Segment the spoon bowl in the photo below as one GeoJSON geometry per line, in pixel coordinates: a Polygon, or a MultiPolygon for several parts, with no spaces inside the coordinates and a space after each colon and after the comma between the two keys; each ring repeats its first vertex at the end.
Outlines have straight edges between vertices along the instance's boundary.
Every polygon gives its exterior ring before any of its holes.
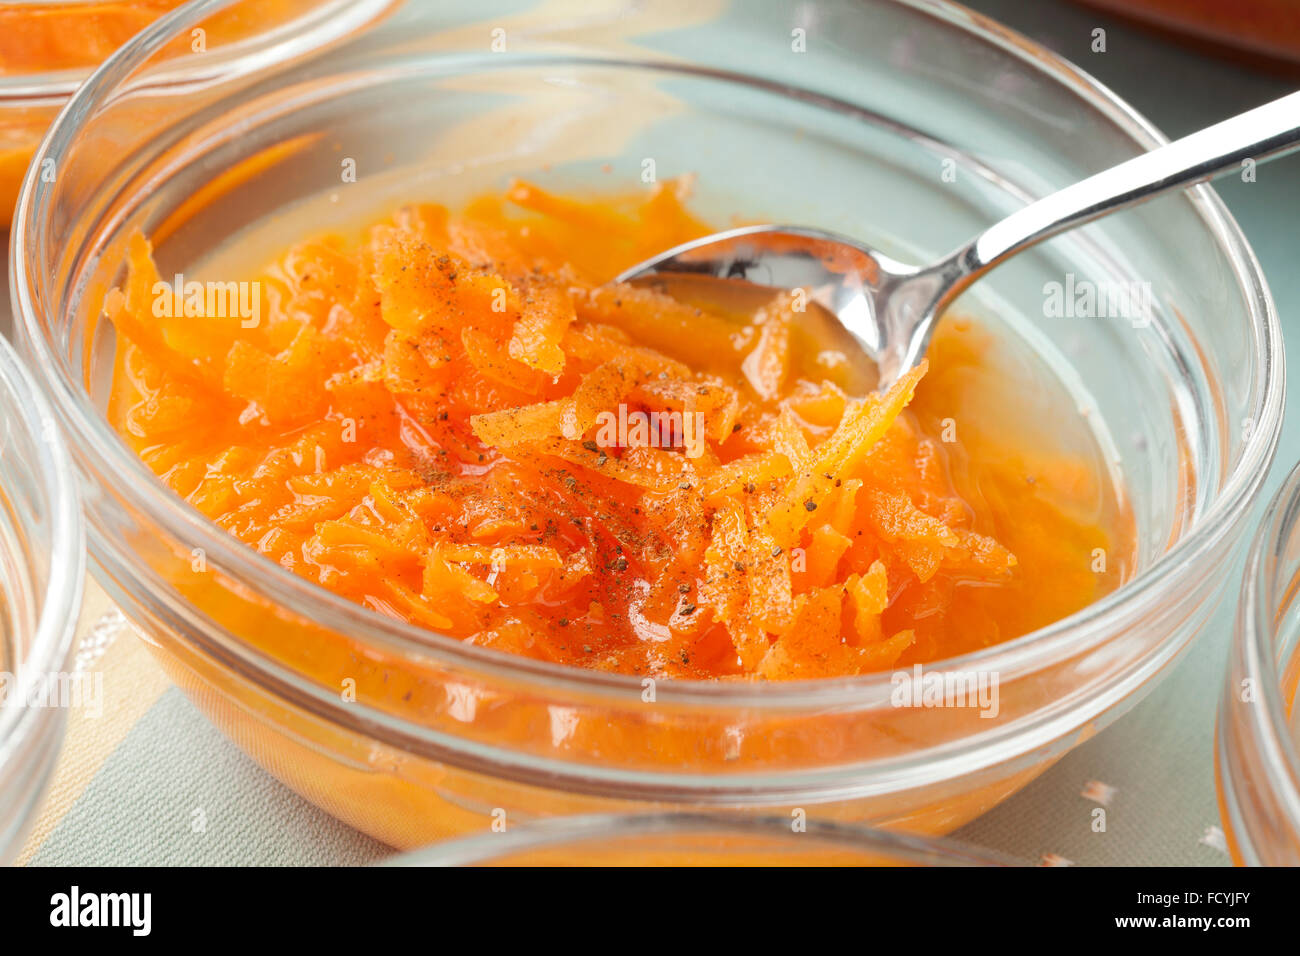
{"type": "MultiPolygon", "coordinates": [[[[907,370],[903,363],[911,321],[925,305],[916,298],[927,286],[911,282],[921,270],[892,259],[845,236],[819,229],[776,225],[754,225],[718,233],[674,247],[622,274],[617,281],[656,286],[671,293],[665,278],[708,277],[732,284],[769,289],[803,289],[810,300],[829,311],[877,366],[883,388],[907,370]],[[903,297],[895,298],[901,288],[903,297]]],[[[747,294],[736,289],[714,291],[713,296],[731,298],[747,294]]],[[[692,292],[708,287],[702,282],[692,282],[692,292]]]]}
{"type": "Polygon", "coordinates": [[[937,320],[948,306],[978,278],[1012,256],[1052,236],[1162,194],[1201,182],[1250,162],[1257,162],[1300,148],[1300,95],[1298,91],[1121,163],[1027,205],[939,261],[923,266],[901,263],[856,240],[824,230],[789,225],[754,225],[712,234],[668,250],[625,271],[615,281],[663,285],[666,276],[709,277],[758,288],[804,290],[809,299],[829,310],[879,369],[878,388],[887,388],[923,359],[937,320]]]}

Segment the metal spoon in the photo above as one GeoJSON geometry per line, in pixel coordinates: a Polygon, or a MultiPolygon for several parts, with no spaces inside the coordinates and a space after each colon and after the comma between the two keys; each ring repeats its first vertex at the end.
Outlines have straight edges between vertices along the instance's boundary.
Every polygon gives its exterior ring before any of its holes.
{"type": "Polygon", "coordinates": [[[725,231],[677,246],[620,274],[617,281],[656,285],[672,275],[737,280],[759,286],[807,290],[810,298],[834,314],[877,365],[883,389],[923,359],[936,321],[953,300],[983,274],[1017,253],[1059,233],[1153,197],[1239,168],[1245,159],[1262,160],[1300,147],[1300,95],[1299,91],[1206,128],[1096,174],[1018,210],[938,262],[922,267],[901,263],[853,239],[818,229],[778,225],[759,225],[725,231]]]}

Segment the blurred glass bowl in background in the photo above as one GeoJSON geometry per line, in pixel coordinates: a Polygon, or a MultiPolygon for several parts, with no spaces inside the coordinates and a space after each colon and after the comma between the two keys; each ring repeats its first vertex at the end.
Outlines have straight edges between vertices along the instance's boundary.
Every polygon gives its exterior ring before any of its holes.
{"type": "Polygon", "coordinates": [[[75,491],[76,482],[72,464],[54,425],[53,415],[5,339],[0,338],[0,866],[15,860],[45,792],[60,747],[69,706],[95,706],[93,686],[87,687],[84,676],[71,675],[73,636],[80,608],[85,567],[83,522],[75,491]]]}
{"type": "Polygon", "coordinates": [[[793,820],[789,818],[683,813],[593,815],[548,819],[516,828],[448,841],[392,858],[383,865],[406,867],[493,866],[653,866],[678,867],[778,865],[787,866],[994,866],[1023,865],[1013,860],[946,840],[879,831],[849,824],[793,820]]]}
{"type": "MultiPolygon", "coordinates": [[[[0,3],[0,231],[8,227],[24,172],[47,127],[88,74],[142,28],[182,4],[185,0],[26,0],[0,3]]],[[[171,38],[173,52],[201,51],[212,59],[239,60],[246,57],[266,67],[276,60],[286,60],[353,30],[388,4],[372,0],[251,0],[204,22],[199,33],[194,28],[171,38]]],[[[45,175],[57,175],[57,169],[46,168],[45,175]]]]}
{"type": "Polygon", "coordinates": [[[1296,602],[1300,578],[1300,470],[1293,470],[1270,504],[1259,527],[1246,564],[1235,631],[1218,716],[1215,762],[1221,816],[1231,856],[1239,865],[1300,866],[1300,726],[1295,706],[1300,678],[1300,602],[1296,602]]]}

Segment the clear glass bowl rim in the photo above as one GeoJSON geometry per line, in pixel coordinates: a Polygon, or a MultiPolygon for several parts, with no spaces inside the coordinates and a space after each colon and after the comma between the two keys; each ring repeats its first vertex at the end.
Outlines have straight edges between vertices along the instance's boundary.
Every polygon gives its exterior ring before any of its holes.
{"type": "MultiPolygon", "coordinates": [[[[1280,554],[1300,526],[1300,464],[1296,465],[1269,503],[1251,545],[1244,570],[1237,627],[1231,646],[1234,668],[1228,672],[1230,682],[1237,667],[1244,679],[1254,679],[1258,706],[1236,707],[1230,716],[1240,718],[1247,742],[1257,750],[1250,763],[1260,767],[1272,796],[1283,809],[1292,830],[1300,833],[1300,750],[1289,729],[1275,645],[1277,634],[1276,619],[1279,585],[1286,585],[1265,572],[1265,564],[1270,554],[1280,554]]],[[[1239,783],[1248,791],[1259,785],[1251,781],[1237,781],[1224,789],[1232,803],[1250,795],[1235,792],[1239,783]]],[[[1229,738],[1222,721],[1231,718],[1225,710],[1216,736],[1218,748],[1226,746],[1229,738]]],[[[1220,759],[1220,768],[1238,765],[1220,759]]],[[[1226,708],[1233,705],[1226,697],[1220,706],[1226,708]]],[[[1234,687],[1227,687],[1224,693],[1233,693],[1234,687]]],[[[1238,840],[1249,834],[1236,833],[1238,840]]]]}
{"type": "MultiPolygon", "coordinates": [[[[196,0],[157,21],[118,50],[77,91],[52,124],[25,176],[15,215],[10,258],[12,296],[17,323],[74,442],[121,477],[131,506],[166,531],[205,549],[210,564],[237,580],[256,580],[263,594],[297,613],[398,652],[511,680],[533,678],[580,692],[602,691],[639,696],[643,688],[638,677],[554,665],[474,646],[371,612],[269,561],[227,535],[192,508],[175,498],[118,437],[79,382],[64,370],[59,352],[42,332],[29,277],[19,263],[20,254],[39,233],[40,201],[49,188],[37,173],[46,158],[60,159],[76,139],[83,121],[96,113],[105,97],[173,36],[229,4],[233,0],[196,0]]],[[[931,668],[996,671],[1006,679],[1103,642],[1115,633],[1114,622],[1159,599],[1165,584],[1212,549],[1254,499],[1268,469],[1278,439],[1284,395],[1284,369],[1279,320],[1258,261],[1220,198],[1205,185],[1185,193],[1232,266],[1253,318],[1253,364],[1260,378],[1251,417],[1256,422],[1239,462],[1197,524],[1153,565],[1107,597],[1052,625],[988,649],[931,664],[931,668]]],[[[884,0],[963,29],[972,39],[1013,55],[1038,69],[1046,81],[1059,83],[1077,94],[1142,148],[1151,149],[1168,141],[1151,123],[1090,75],[1014,31],[946,0],[884,0]]],[[[657,694],[676,703],[757,707],[833,706],[889,697],[890,673],[850,678],[758,683],[659,680],[657,694]]],[[[336,695],[285,672],[237,636],[250,669],[275,678],[332,710],[336,695]]],[[[102,546],[91,515],[89,527],[92,555],[102,546]]],[[[373,714],[378,724],[392,724],[392,716],[373,714]]],[[[741,81],[746,77],[734,73],[723,78],[741,81]]]]}
{"type": "MultiPolygon", "coordinates": [[[[581,849],[598,840],[631,837],[672,837],[678,835],[730,834],[738,837],[791,836],[791,818],[772,816],[738,816],[715,813],[674,812],[592,814],[551,818],[520,825],[499,833],[483,833],[439,843],[397,855],[380,865],[408,867],[455,867],[476,865],[535,850],[555,850],[571,844],[581,849]]],[[[953,841],[880,830],[848,823],[808,818],[805,831],[796,838],[828,852],[839,850],[868,854],[876,853],[900,863],[946,866],[1022,866],[1026,863],[981,848],[967,846],[953,841]]]]}
{"type": "MultiPolygon", "coordinates": [[[[48,492],[50,511],[48,519],[49,586],[35,596],[40,603],[34,635],[22,660],[5,664],[14,667],[17,680],[10,692],[12,702],[0,708],[0,787],[21,771],[27,743],[58,709],[50,707],[34,708],[23,705],[39,680],[66,667],[80,608],[85,572],[85,541],[83,521],[71,457],[53,425],[55,420],[51,408],[9,342],[0,335],[0,386],[17,400],[9,426],[32,438],[36,450],[35,477],[48,492]]],[[[35,761],[44,755],[33,752],[25,755],[35,761]]]]}

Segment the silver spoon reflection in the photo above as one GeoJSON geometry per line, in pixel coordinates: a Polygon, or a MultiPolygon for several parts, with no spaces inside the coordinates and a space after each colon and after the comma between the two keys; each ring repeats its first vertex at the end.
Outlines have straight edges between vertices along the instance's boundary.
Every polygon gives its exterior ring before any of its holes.
{"type": "Polygon", "coordinates": [[[807,290],[810,299],[829,311],[876,364],[883,389],[923,359],[938,317],[975,280],[1015,254],[1043,240],[1123,208],[1241,167],[1245,160],[1259,161],[1300,147],[1300,91],[1201,130],[1094,175],[1020,209],[941,260],[923,267],[901,263],[858,241],[818,229],[780,225],[756,225],[717,233],[673,248],[622,273],[616,281],[658,285],[672,294],[671,283],[694,277],[693,292],[698,297],[709,279],[751,286],[807,290]]]}

